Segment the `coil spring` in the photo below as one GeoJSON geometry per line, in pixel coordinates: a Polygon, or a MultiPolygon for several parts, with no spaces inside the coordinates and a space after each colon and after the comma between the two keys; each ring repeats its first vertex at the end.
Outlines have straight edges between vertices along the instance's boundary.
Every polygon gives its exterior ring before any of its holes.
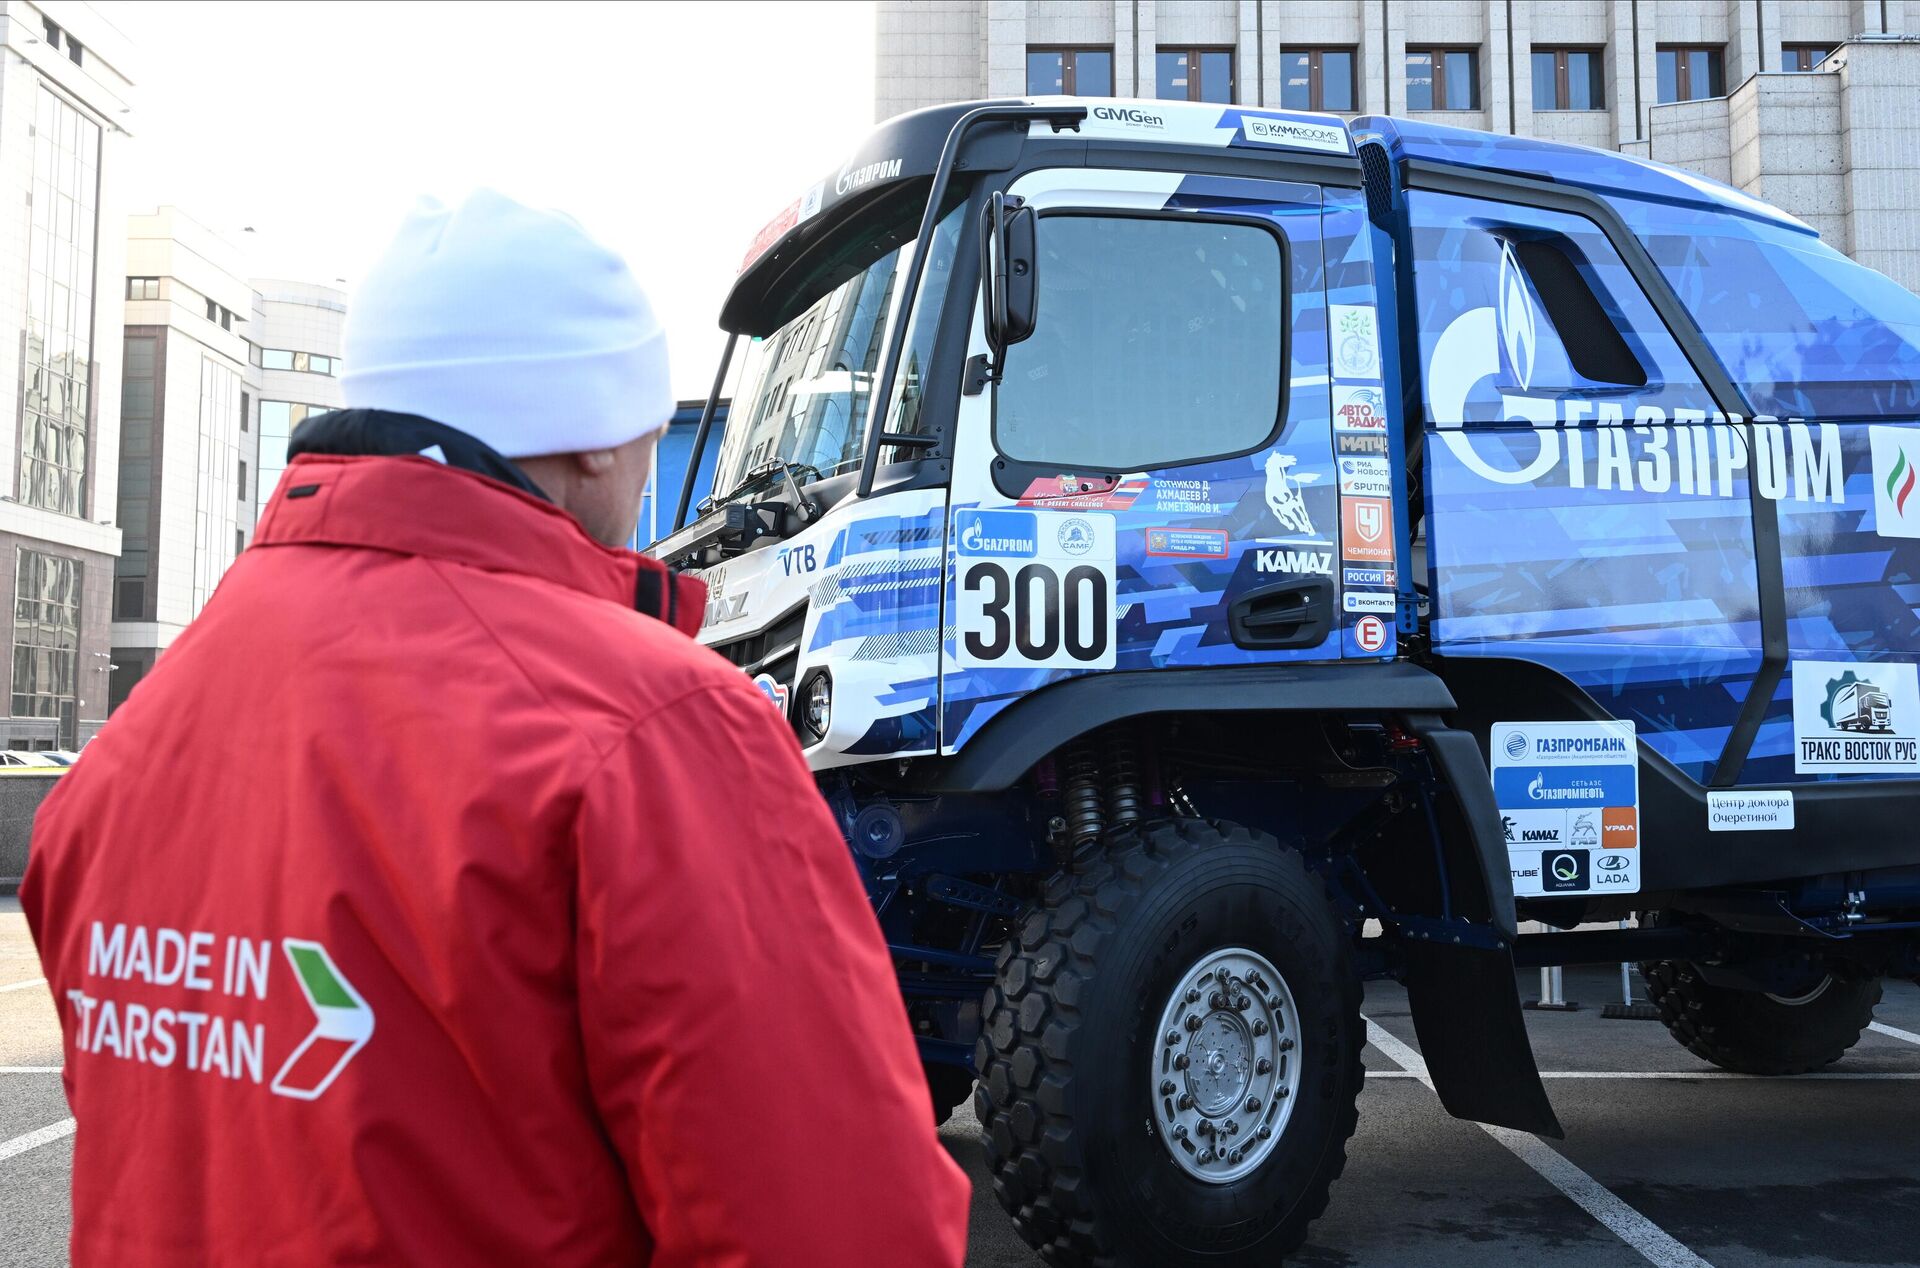
{"type": "Polygon", "coordinates": [[[1144,770],[1137,745],[1132,736],[1123,734],[1114,738],[1109,746],[1107,766],[1107,804],[1109,820],[1116,825],[1138,822],[1143,816],[1144,786],[1143,776],[1144,770]]]}
{"type": "Polygon", "coordinates": [[[1062,765],[1064,771],[1062,812],[1068,826],[1068,839],[1076,845],[1098,840],[1104,835],[1106,823],[1099,774],[1099,762],[1091,746],[1077,746],[1064,753],[1062,765]]]}

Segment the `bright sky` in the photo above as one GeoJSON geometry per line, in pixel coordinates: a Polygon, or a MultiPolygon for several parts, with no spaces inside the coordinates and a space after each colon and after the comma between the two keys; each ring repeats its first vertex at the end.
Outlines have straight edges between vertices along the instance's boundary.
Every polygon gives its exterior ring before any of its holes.
{"type": "Polygon", "coordinates": [[[715,317],[754,232],[853,151],[872,121],[874,16],[869,3],[425,3],[223,3],[94,0],[139,49],[128,205],[134,211],[169,202],[247,246],[255,275],[351,284],[382,247],[413,198],[426,192],[450,202],[479,184],[568,212],[630,260],[669,331],[676,396],[705,397],[720,346],[715,317]]]}

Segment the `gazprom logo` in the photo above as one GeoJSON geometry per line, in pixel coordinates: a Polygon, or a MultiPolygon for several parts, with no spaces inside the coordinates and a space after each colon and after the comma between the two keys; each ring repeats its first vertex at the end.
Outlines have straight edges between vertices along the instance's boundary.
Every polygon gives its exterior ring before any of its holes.
{"type": "Polygon", "coordinates": [[[1504,744],[1505,751],[1510,758],[1518,760],[1524,756],[1528,747],[1528,738],[1524,733],[1516,731],[1510,733],[1504,744]]]}
{"type": "Polygon", "coordinates": [[[1024,511],[963,511],[956,515],[956,533],[959,553],[963,555],[990,555],[1032,558],[1037,552],[1037,522],[1033,513],[1024,511]]]}
{"type": "Polygon", "coordinates": [[[1498,282],[1498,317],[1501,340],[1515,381],[1522,391],[1529,389],[1538,340],[1537,319],[1524,274],[1518,262],[1511,241],[1502,240],[1498,282]]]}

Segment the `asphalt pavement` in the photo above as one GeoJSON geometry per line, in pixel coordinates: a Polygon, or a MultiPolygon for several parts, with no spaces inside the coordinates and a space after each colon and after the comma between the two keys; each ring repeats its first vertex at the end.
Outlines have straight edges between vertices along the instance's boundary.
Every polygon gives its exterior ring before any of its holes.
{"type": "MultiPolygon", "coordinates": [[[[1620,997],[1618,972],[1569,971],[1566,994],[1582,1006],[1572,1013],[1528,1013],[1532,1043],[1568,1139],[1550,1143],[1451,1119],[1417,1076],[1421,1065],[1404,994],[1396,985],[1370,986],[1364,1007],[1376,1040],[1366,1051],[1368,1080],[1346,1171],[1303,1253],[1288,1262],[1308,1268],[1522,1265],[1593,1268],[1891,1265],[1920,1263],[1920,987],[1889,983],[1875,1029],[1840,1063],[1819,1075],[1773,1081],[1721,1074],[1680,1048],[1657,1022],[1604,1020],[1599,1007],[1620,997]]],[[[47,1268],[65,1263],[72,1138],[48,1131],[70,1122],[56,1069],[61,1058],[57,1020],[15,900],[0,898],[0,1268],[47,1268]]],[[[1037,1263],[991,1197],[970,1111],[962,1110],[941,1136],[975,1181],[970,1268],[1026,1268],[1037,1263]]]]}

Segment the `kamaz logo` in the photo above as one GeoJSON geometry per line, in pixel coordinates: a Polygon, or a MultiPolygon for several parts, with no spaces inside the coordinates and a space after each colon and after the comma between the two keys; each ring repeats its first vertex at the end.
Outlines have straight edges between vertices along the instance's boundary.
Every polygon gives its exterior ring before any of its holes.
{"type": "Polygon", "coordinates": [[[1530,843],[1543,843],[1558,844],[1562,838],[1559,831],[1555,829],[1522,829],[1522,841],[1530,843]]]}
{"type": "Polygon", "coordinates": [[[1107,122],[1118,122],[1156,128],[1164,126],[1163,117],[1136,108],[1126,107],[1099,106],[1092,109],[1091,114],[1095,120],[1107,122]]]}
{"type": "Polygon", "coordinates": [[[1332,553],[1308,550],[1268,549],[1256,551],[1256,571],[1263,573],[1278,573],[1332,575],[1332,553]]]}

